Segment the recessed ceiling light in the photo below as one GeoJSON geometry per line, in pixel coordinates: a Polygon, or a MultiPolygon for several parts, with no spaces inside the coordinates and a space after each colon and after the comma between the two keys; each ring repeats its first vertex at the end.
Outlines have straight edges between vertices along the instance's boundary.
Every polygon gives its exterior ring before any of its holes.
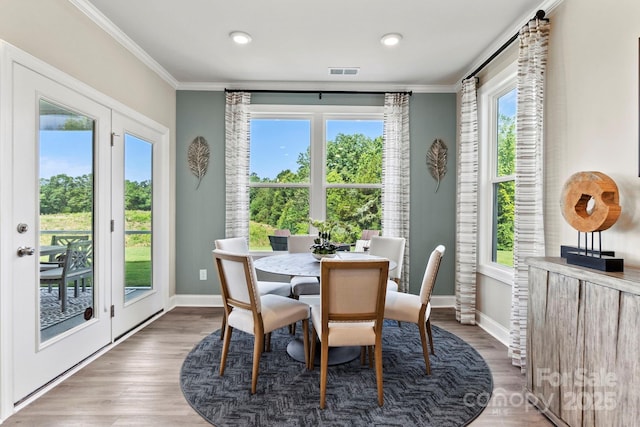
{"type": "Polygon", "coordinates": [[[398,44],[402,38],[402,35],[398,33],[388,33],[390,34],[385,34],[381,39],[381,43],[386,46],[393,46],[398,44]]]}
{"type": "Polygon", "coordinates": [[[229,34],[229,36],[235,43],[240,44],[246,44],[250,43],[252,39],[250,35],[248,33],[240,31],[234,31],[229,34]]]}

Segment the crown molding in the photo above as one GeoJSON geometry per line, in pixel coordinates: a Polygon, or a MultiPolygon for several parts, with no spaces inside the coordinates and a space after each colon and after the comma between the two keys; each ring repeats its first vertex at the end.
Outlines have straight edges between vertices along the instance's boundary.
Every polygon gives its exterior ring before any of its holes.
{"type": "Polygon", "coordinates": [[[94,6],[86,0],[67,0],[72,4],[124,47],[171,86],[175,89],[177,89],[179,82],[165,69],[111,21],[105,16],[94,6]]]}
{"type": "Polygon", "coordinates": [[[479,67],[488,58],[510,39],[513,35],[518,33],[525,24],[534,17],[538,10],[544,10],[546,17],[564,1],[562,0],[544,0],[539,6],[525,14],[518,20],[516,20],[514,25],[507,30],[491,45],[482,52],[471,65],[458,79],[458,83],[452,86],[457,87],[456,91],[461,90],[461,81],[479,67]]]}
{"type": "Polygon", "coordinates": [[[182,82],[178,84],[176,90],[195,91],[223,91],[227,89],[268,90],[286,90],[329,91],[361,91],[400,92],[411,91],[415,93],[456,93],[456,85],[398,85],[378,83],[348,83],[350,84],[327,82],[291,82],[269,81],[252,81],[250,82],[229,82],[225,83],[207,82],[182,82]]]}

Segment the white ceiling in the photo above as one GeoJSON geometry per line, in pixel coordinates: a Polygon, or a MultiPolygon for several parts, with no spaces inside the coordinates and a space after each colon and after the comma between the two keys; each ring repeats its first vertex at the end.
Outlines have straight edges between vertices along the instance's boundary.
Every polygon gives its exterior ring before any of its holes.
{"type": "Polygon", "coordinates": [[[320,89],[340,88],[353,90],[398,89],[427,91],[453,87],[515,33],[538,10],[553,2],[540,0],[333,0],[314,1],[293,0],[70,0],[151,66],[177,88],[220,87],[255,89],[277,87],[320,89]],[[234,44],[227,35],[234,30],[249,32],[253,38],[252,43],[242,46],[234,44]],[[381,36],[390,32],[400,32],[404,38],[396,47],[385,47],[380,42],[381,36]],[[359,76],[330,76],[328,67],[360,67],[359,76]]]}

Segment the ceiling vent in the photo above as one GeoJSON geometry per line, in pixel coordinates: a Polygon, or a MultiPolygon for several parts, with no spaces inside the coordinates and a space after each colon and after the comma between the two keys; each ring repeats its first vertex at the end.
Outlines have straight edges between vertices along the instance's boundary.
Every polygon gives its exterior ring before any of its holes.
{"type": "Polygon", "coordinates": [[[338,76],[338,75],[351,76],[355,76],[359,74],[359,68],[357,67],[330,67],[329,70],[329,75],[333,75],[338,76]]]}

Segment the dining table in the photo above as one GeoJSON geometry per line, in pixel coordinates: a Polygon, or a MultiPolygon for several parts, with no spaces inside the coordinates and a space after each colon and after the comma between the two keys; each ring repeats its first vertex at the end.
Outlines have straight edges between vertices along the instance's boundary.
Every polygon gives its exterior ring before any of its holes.
{"type": "MultiPolygon", "coordinates": [[[[311,252],[305,253],[287,253],[268,256],[258,258],[253,261],[255,269],[268,273],[290,276],[301,276],[320,277],[320,268],[321,264],[320,260],[315,258],[311,252]]],[[[360,354],[361,348],[358,346],[351,346],[347,347],[329,347],[328,365],[336,365],[349,362],[357,358],[360,354]]],[[[305,355],[303,341],[299,338],[294,338],[287,346],[287,353],[295,360],[305,364],[305,355]]],[[[348,260],[367,259],[365,260],[386,259],[388,258],[371,255],[366,252],[354,252],[338,251],[332,259],[348,260]]],[[[316,359],[313,365],[320,366],[320,351],[316,351],[316,359]]],[[[395,269],[398,265],[393,261],[389,260],[389,271],[395,269]]],[[[318,341],[315,345],[319,345],[318,341]]]]}

